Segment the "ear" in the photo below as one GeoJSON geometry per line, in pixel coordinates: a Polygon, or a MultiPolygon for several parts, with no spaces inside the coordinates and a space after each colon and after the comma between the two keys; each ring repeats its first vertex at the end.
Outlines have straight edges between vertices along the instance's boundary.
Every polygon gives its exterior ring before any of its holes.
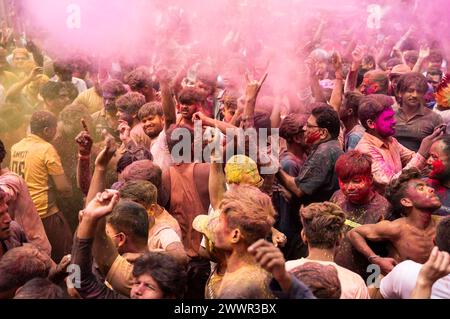
{"type": "Polygon", "coordinates": [[[369,119],[369,120],[366,121],[367,125],[370,129],[375,129],[375,125],[376,126],[374,121],[369,119]]]}
{"type": "Polygon", "coordinates": [[[301,231],[301,232],[300,236],[303,242],[304,242],[307,246],[308,242],[303,228],[301,231]]]}
{"type": "Polygon", "coordinates": [[[349,108],[347,111],[347,115],[350,116],[354,115],[353,114],[353,109],[349,108]]]}
{"type": "Polygon", "coordinates": [[[121,234],[118,234],[117,239],[118,237],[118,247],[120,247],[124,246],[127,240],[127,236],[123,233],[119,233],[121,234]]]}
{"type": "Polygon", "coordinates": [[[400,204],[401,202],[402,206],[407,207],[413,207],[413,205],[412,201],[408,198],[402,198],[400,201],[400,204]]]}
{"type": "Polygon", "coordinates": [[[434,246],[437,246],[436,242],[436,238],[434,235],[432,239],[434,246]]]}
{"type": "Polygon", "coordinates": [[[242,234],[238,228],[236,228],[232,230],[231,235],[231,243],[233,244],[237,244],[240,240],[242,238],[242,234]]]}

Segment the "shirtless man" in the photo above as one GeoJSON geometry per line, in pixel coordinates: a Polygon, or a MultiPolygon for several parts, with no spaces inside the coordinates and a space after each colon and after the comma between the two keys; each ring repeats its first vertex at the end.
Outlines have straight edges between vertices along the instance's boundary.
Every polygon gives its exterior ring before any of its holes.
{"type": "Polygon", "coordinates": [[[435,229],[440,217],[431,215],[442,205],[433,188],[429,187],[426,182],[420,179],[420,173],[415,169],[411,169],[403,172],[398,179],[394,181],[390,184],[386,193],[389,200],[393,206],[394,213],[400,213],[403,217],[391,222],[389,221],[382,221],[376,224],[363,225],[350,231],[347,235],[353,246],[372,263],[379,265],[383,274],[389,273],[397,263],[401,262],[409,259],[422,264],[426,262],[434,246],[433,241],[435,234],[435,229]],[[385,240],[390,241],[392,248],[387,258],[376,255],[368,245],[366,240],[377,241],[381,241],[385,240]]]}

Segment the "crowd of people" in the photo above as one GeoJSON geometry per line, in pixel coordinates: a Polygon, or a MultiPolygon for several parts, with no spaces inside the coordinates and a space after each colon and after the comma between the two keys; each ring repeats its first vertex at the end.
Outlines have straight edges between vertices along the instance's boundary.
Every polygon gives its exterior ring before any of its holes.
{"type": "MultiPolygon", "coordinates": [[[[273,72],[268,64],[263,68],[239,52],[227,61],[201,59],[182,44],[176,48],[183,53],[182,63],[159,65],[118,63],[120,68],[90,60],[88,56],[54,57],[31,39],[19,42],[15,31],[3,24],[0,46],[0,298],[35,299],[66,298],[93,299],[267,299],[276,298],[299,299],[450,298],[450,74],[446,74],[450,55],[434,41],[419,45],[420,30],[411,28],[396,42],[350,41],[345,50],[329,50],[331,40],[320,37],[322,22],[312,40],[297,47],[299,82],[294,95],[268,83],[273,72]]],[[[238,40],[224,43],[223,51],[240,45],[238,40]]]]}

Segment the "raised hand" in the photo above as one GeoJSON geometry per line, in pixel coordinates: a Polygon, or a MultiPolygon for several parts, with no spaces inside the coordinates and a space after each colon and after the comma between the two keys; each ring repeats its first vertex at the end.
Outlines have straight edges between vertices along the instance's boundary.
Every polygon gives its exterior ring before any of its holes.
{"type": "Polygon", "coordinates": [[[247,86],[246,87],[246,99],[249,100],[255,100],[260,91],[262,86],[267,78],[269,72],[265,72],[265,73],[259,81],[258,80],[254,80],[247,72],[245,76],[247,86]]]}
{"type": "Polygon", "coordinates": [[[104,138],[105,143],[105,147],[104,148],[98,155],[95,162],[96,167],[106,169],[107,166],[112,158],[115,154],[117,149],[117,145],[113,136],[112,136],[105,130],[103,130],[102,134],[104,138]]]}
{"type": "Polygon", "coordinates": [[[429,57],[430,53],[430,47],[426,46],[421,46],[419,53],[419,59],[423,60],[429,57]]]}
{"type": "Polygon", "coordinates": [[[98,193],[94,199],[89,202],[83,211],[83,215],[82,219],[88,218],[95,219],[99,219],[111,213],[113,209],[120,199],[119,192],[114,190],[106,190],[102,193],[98,193]]]}
{"type": "Polygon", "coordinates": [[[358,46],[353,50],[352,55],[353,62],[357,63],[361,63],[362,60],[364,56],[365,52],[364,52],[365,50],[363,46],[358,45],[358,46]]]}
{"type": "Polygon", "coordinates": [[[342,69],[342,59],[340,54],[338,51],[334,51],[332,54],[331,58],[331,62],[333,66],[335,71],[341,71],[342,69]]]}
{"type": "Polygon", "coordinates": [[[83,156],[87,156],[91,154],[91,151],[93,143],[92,137],[90,135],[88,128],[84,119],[81,119],[81,123],[83,127],[83,131],[80,132],[75,139],[75,140],[78,145],[79,154],[83,156]]]}

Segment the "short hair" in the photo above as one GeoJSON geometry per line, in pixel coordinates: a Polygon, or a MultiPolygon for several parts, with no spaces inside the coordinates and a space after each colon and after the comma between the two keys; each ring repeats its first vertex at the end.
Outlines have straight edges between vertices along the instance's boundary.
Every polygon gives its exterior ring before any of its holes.
{"type": "Polygon", "coordinates": [[[124,154],[120,157],[117,163],[117,167],[116,170],[119,174],[123,172],[126,168],[128,166],[137,161],[146,160],[152,160],[153,158],[151,152],[145,148],[141,146],[140,146],[128,148],[127,149],[124,154]]]}
{"type": "Polygon", "coordinates": [[[6,151],[4,144],[2,140],[0,140],[0,163],[2,163],[5,157],[7,152],[6,151]]]}
{"type": "Polygon", "coordinates": [[[441,219],[436,228],[436,232],[435,237],[436,244],[440,251],[444,251],[450,253],[450,216],[448,216],[441,219]]]}
{"type": "Polygon", "coordinates": [[[353,150],[348,152],[341,155],[337,160],[335,166],[335,171],[338,178],[344,181],[347,181],[356,176],[372,176],[372,158],[370,155],[361,152],[357,150],[353,150]]]}
{"type": "Polygon", "coordinates": [[[0,260],[0,291],[7,291],[18,288],[30,280],[36,277],[46,278],[48,275],[52,265],[50,257],[31,244],[28,244],[24,246],[14,248],[6,252],[0,260]]]}
{"type": "Polygon", "coordinates": [[[38,135],[42,134],[45,128],[53,128],[57,126],[57,120],[56,116],[52,113],[47,111],[37,111],[32,114],[30,121],[30,130],[32,134],[36,134],[38,135]]]}
{"type": "Polygon", "coordinates": [[[127,90],[123,83],[117,80],[113,79],[106,81],[102,86],[102,92],[104,93],[108,93],[112,95],[117,97],[127,93],[127,90]]]}
{"type": "Polygon", "coordinates": [[[158,116],[162,117],[164,115],[162,106],[161,102],[158,102],[154,101],[145,104],[141,107],[138,113],[138,118],[141,122],[144,118],[151,116],[158,116]]]}
{"type": "Polygon", "coordinates": [[[187,273],[184,266],[179,263],[174,257],[168,254],[159,252],[147,252],[135,261],[133,269],[133,276],[136,278],[144,274],[150,275],[157,283],[162,292],[164,298],[173,298],[178,299],[183,298],[187,287],[187,273]]]}
{"type": "Polygon", "coordinates": [[[363,77],[368,77],[374,82],[378,83],[379,85],[379,89],[377,93],[382,94],[386,94],[388,93],[389,85],[389,79],[386,73],[386,72],[379,70],[373,70],[366,72],[363,77]]]}
{"type": "Polygon", "coordinates": [[[330,249],[335,247],[343,231],[344,223],[346,219],[346,215],[338,205],[330,202],[324,202],[322,203],[313,203],[306,207],[302,207],[300,210],[300,216],[303,226],[304,233],[310,246],[312,247],[324,249],[330,249]]]}
{"type": "Polygon", "coordinates": [[[403,54],[405,62],[413,64],[416,64],[419,55],[418,51],[414,50],[409,50],[405,52],[403,54]]]}
{"type": "Polygon", "coordinates": [[[44,100],[54,100],[59,97],[60,91],[65,88],[66,88],[66,86],[63,82],[59,82],[49,81],[41,87],[40,92],[40,94],[44,100]]]}
{"type": "Polygon", "coordinates": [[[361,93],[357,91],[349,91],[344,94],[344,98],[343,103],[345,103],[345,107],[346,109],[350,109],[353,111],[353,115],[358,119],[359,105],[361,101],[361,100],[364,95],[361,93]]]}
{"type": "Polygon", "coordinates": [[[148,240],[148,234],[149,224],[147,210],[141,205],[129,200],[120,200],[118,204],[114,208],[111,214],[107,218],[107,223],[118,232],[122,232],[131,237],[134,241],[142,244],[146,244],[148,240]]]}
{"type": "Polygon", "coordinates": [[[139,93],[135,92],[130,92],[120,96],[116,102],[117,109],[130,115],[137,115],[141,107],[146,103],[145,96],[139,93]]]}
{"type": "Polygon", "coordinates": [[[178,96],[178,100],[181,104],[186,105],[202,104],[205,100],[205,96],[197,89],[193,87],[184,87],[178,96]]]}
{"type": "Polygon", "coordinates": [[[224,195],[219,207],[222,213],[225,214],[229,228],[239,228],[243,234],[245,243],[249,246],[261,238],[266,238],[270,233],[274,222],[275,212],[270,197],[262,192],[257,187],[246,185],[232,185],[228,191],[224,195]]]}
{"type": "Polygon", "coordinates": [[[145,159],[143,160],[135,161],[126,167],[123,171],[122,177],[125,182],[135,180],[143,180],[147,181],[151,183],[158,189],[162,186],[162,171],[160,167],[150,160],[145,159]]]}
{"type": "Polygon", "coordinates": [[[184,137],[184,135],[180,135],[178,139],[173,136],[173,134],[178,130],[184,129],[188,133],[192,144],[194,141],[194,130],[190,127],[186,125],[182,124],[178,125],[172,124],[166,131],[166,138],[169,151],[172,153],[173,147],[182,141],[184,137]]]}
{"type": "Polygon", "coordinates": [[[438,138],[437,139],[435,143],[439,141],[443,143],[444,145],[444,150],[446,153],[446,154],[450,156],[450,135],[444,135],[438,138]]]}
{"type": "Polygon", "coordinates": [[[408,89],[410,86],[415,85],[420,93],[425,94],[428,90],[428,83],[426,78],[423,74],[416,72],[409,72],[400,76],[399,80],[398,80],[396,88],[397,94],[405,93],[408,89]]]}
{"type": "Polygon", "coordinates": [[[267,133],[270,133],[271,124],[271,120],[270,118],[271,114],[265,111],[255,111],[253,121],[254,128],[259,132],[259,129],[265,128],[263,129],[269,129],[269,132],[267,133]]]}
{"type": "Polygon", "coordinates": [[[307,116],[293,113],[291,113],[282,120],[279,130],[279,135],[283,138],[289,143],[293,142],[293,138],[302,132],[303,132],[303,128],[307,121],[307,116]]]}
{"type": "Polygon", "coordinates": [[[302,282],[309,288],[316,298],[321,299],[339,299],[341,296],[341,284],[338,275],[337,269],[332,265],[325,265],[315,262],[308,262],[289,271],[302,282]]]}
{"type": "Polygon", "coordinates": [[[120,197],[124,199],[130,200],[139,204],[140,204],[146,208],[148,208],[152,205],[157,203],[158,193],[157,188],[150,182],[143,180],[131,180],[124,183],[120,189],[120,197]]]}
{"type": "Polygon", "coordinates": [[[133,91],[137,91],[146,87],[151,88],[153,87],[153,83],[151,75],[149,71],[144,68],[146,67],[140,67],[125,75],[124,82],[129,85],[129,86],[133,91]]]}
{"type": "Polygon", "coordinates": [[[230,110],[237,110],[238,97],[236,94],[232,93],[225,93],[223,97],[223,101],[224,107],[230,110]]]}
{"type": "Polygon", "coordinates": [[[82,130],[80,119],[84,119],[89,129],[92,129],[93,125],[92,118],[86,106],[82,104],[70,104],[63,109],[59,115],[59,120],[66,124],[74,124],[82,130]]]}
{"type": "Polygon", "coordinates": [[[71,63],[67,61],[59,60],[57,60],[53,62],[53,67],[55,74],[68,74],[72,75],[73,71],[73,69],[71,63]]]}
{"type": "Polygon", "coordinates": [[[369,120],[375,121],[384,111],[392,107],[394,102],[392,98],[386,95],[378,94],[374,94],[362,97],[360,102],[358,115],[360,121],[364,128],[369,129],[367,122],[369,120]]]}
{"type": "Polygon", "coordinates": [[[401,199],[404,198],[405,194],[409,181],[415,179],[419,179],[422,177],[420,171],[416,168],[411,168],[402,171],[401,175],[396,179],[392,180],[387,187],[385,193],[386,197],[392,206],[392,212],[395,217],[404,216],[404,207],[401,203],[401,199]]]}
{"type": "Polygon", "coordinates": [[[46,278],[34,278],[29,281],[24,285],[18,289],[13,299],[65,299],[64,291],[60,287],[56,285],[46,278]]]}
{"type": "Polygon", "coordinates": [[[316,119],[317,125],[321,128],[327,129],[332,139],[336,139],[339,135],[340,131],[340,122],[338,114],[332,107],[327,105],[328,106],[322,106],[316,107],[312,110],[312,114],[316,119]]]}

